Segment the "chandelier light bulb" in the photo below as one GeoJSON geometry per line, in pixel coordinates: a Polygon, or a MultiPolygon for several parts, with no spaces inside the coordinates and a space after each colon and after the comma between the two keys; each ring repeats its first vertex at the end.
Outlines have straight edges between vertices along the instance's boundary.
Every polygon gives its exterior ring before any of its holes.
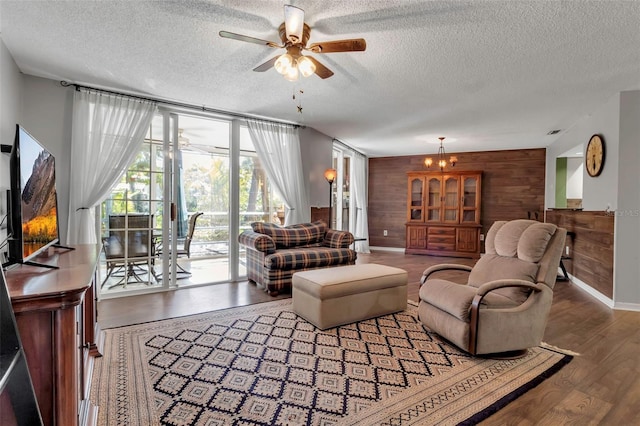
{"type": "Polygon", "coordinates": [[[297,81],[299,77],[299,73],[298,68],[295,63],[293,63],[284,75],[284,78],[289,81],[297,81]]]}
{"type": "Polygon", "coordinates": [[[315,73],[316,69],[316,66],[308,57],[302,56],[297,60],[298,68],[303,77],[308,77],[315,73]]]}
{"type": "Polygon", "coordinates": [[[432,158],[428,157],[426,159],[425,157],[424,163],[427,168],[430,168],[433,163],[433,162],[432,158]]]}
{"type": "Polygon", "coordinates": [[[275,63],[274,66],[277,72],[283,75],[286,75],[292,67],[293,61],[292,56],[287,53],[285,53],[278,58],[275,63]]]}

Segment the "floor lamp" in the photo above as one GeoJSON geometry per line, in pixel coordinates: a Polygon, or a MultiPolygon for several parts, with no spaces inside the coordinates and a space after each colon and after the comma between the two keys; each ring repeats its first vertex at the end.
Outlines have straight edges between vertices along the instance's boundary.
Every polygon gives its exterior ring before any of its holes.
{"type": "Polygon", "coordinates": [[[325,178],[329,184],[329,228],[331,228],[332,210],[332,185],[336,178],[337,174],[336,170],[332,168],[325,170],[324,175],[325,178]]]}

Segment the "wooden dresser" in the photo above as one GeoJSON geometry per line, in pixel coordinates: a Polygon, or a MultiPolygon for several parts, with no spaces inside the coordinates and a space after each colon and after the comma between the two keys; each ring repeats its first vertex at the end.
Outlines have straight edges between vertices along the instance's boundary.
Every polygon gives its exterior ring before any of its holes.
{"type": "Polygon", "coordinates": [[[478,171],[448,172],[408,172],[406,246],[405,253],[476,258],[480,253],[480,231],[481,183],[482,173],[478,171]]]}
{"type": "MultiPolygon", "coordinates": [[[[55,265],[60,269],[50,269],[22,264],[8,269],[5,274],[11,301],[44,425],[68,426],[96,424],[97,408],[88,401],[94,357],[101,356],[96,337],[100,335],[96,321],[96,284],[98,280],[96,268],[100,253],[100,247],[96,245],[78,245],[72,250],[61,248],[50,248],[48,253],[34,260],[40,263],[55,265]]],[[[1,415],[5,410],[0,406],[0,425],[12,424],[1,415]]]]}

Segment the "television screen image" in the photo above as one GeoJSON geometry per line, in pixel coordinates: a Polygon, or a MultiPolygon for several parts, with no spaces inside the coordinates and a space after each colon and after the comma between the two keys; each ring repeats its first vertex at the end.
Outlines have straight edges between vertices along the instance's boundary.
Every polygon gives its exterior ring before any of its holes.
{"type": "Polygon", "coordinates": [[[23,259],[27,259],[47,245],[57,241],[58,237],[57,206],[57,197],[55,183],[55,158],[24,130],[20,127],[20,171],[22,191],[21,195],[23,254],[23,259]]]}
{"type": "Polygon", "coordinates": [[[21,126],[17,126],[17,132],[12,155],[12,214],[14,222],[13,230],[14,252],[21,250],[21,253],[9,253],[15,262],[24,262],[58,241],[57,198],[55,180],[55,160],[53,155],[25,130],[21,126]]]}

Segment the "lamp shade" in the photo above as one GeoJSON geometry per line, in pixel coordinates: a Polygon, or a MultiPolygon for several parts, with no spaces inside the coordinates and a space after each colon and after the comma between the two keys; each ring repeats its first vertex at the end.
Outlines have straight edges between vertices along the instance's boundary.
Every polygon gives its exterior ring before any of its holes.
{"type": "Polygon", "coordinates": [[[284,8],[286,33],[287,39],[293,43],[299,43],[302,39],[304,20],[304,11],[301,9],[294,6],[289,5],[285,5],[284,8]]]}
{"type": "Polygon", "coordinates": [[[297,59],[298,68],[303,77],[308,77],[312,75],[316,70],[316,66],[311,59],[305,56],[302,56],[297,59]]]}
{"type": "Polygon", "coordinates": [[[336,178],[337,175],[337,171],[335,169],[331,168],[328,168],[330,169],[325,170],[324,175],[325,178],[330,184],[334,182],[336,178]]]}
{"type": "Polygon", "coordinates": [[[294,61],[293,66],[289,67],[285,74],[284,73],[284,78],[289,81],[297,81],[299,77],[299,72],[295,62],[294,61]]]}
{"type": "Polygon", "coordinates": [[[277,72],[283,75],[286,75],[289,70],[292,66],[293,62],[293,60],[292,56],[287,53],[286,53],[278,57],[278,58],[275,63],[274,66],[277,72]]]}

